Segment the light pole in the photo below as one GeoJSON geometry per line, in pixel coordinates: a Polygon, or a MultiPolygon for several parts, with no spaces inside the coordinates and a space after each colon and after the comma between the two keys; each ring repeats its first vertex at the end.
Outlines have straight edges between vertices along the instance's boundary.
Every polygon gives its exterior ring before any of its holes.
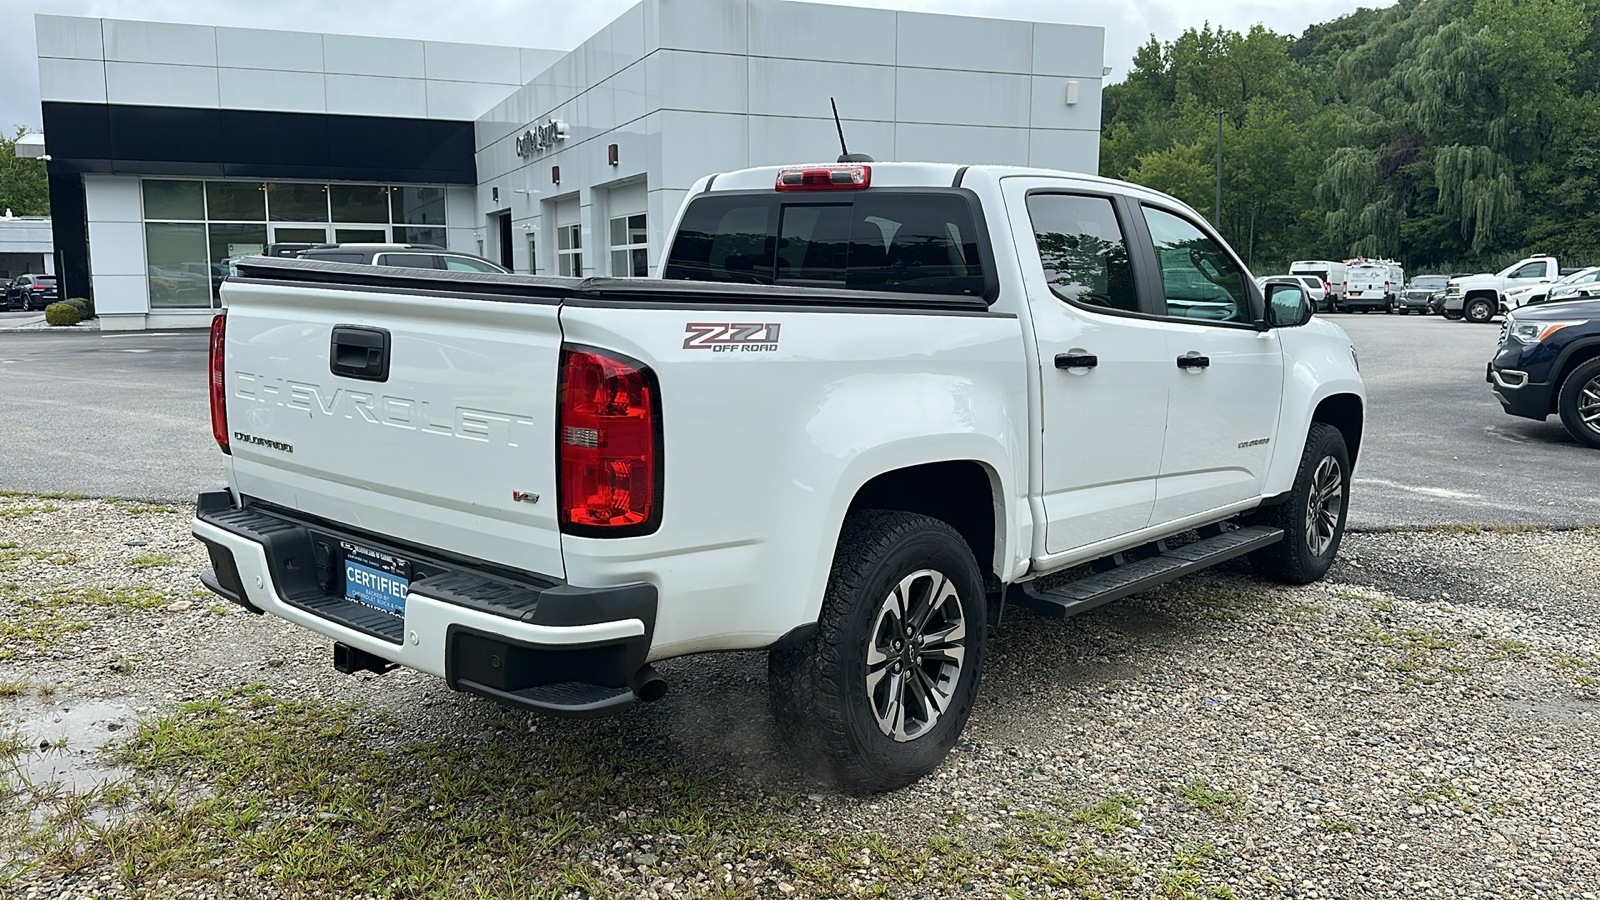
{"type": "Polygon", "coordinates": [[[1222,180],[1222,139],[1223,117],[1227,110],[1219,110],[1216,112],[1217,122],[1216,177],[1215,207],[1213,224],[1220,232],[1220,215],[1222,180]]]}

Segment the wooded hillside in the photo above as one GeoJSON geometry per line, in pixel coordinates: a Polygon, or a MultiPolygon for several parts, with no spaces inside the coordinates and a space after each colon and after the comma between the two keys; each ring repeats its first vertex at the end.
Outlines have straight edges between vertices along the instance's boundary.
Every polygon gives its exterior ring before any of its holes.
{"type": "Polygon", "coordinates": [[[1172,193],[1209,217],[1213,214],[1218,109],[1224,113],[1221,231],[1258,272],[1282,271],[1291,259],[1387,256],[1402,261],[1413,272],[1491,268],[1532,250],[1560,255],[1564,265],[1600,263],[1600,211],[1595,204],[1600,175],[1599,0],[1403,0],[1383,10],[1363,9],[1288,37],[1257,26],[1244,33],[1210,26],[1140,48],[1127,81],[1105,87],[1100,172],[1172,193]]]}

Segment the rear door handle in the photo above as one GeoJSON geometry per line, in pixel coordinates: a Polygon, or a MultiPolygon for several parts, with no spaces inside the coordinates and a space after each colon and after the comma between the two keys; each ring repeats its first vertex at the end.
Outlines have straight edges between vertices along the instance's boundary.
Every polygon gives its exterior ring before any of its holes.
{"type": "Polygon", "coordinates": [[[1209,357],[1201,355],[1192,351],[1191,353],[1177,358],[1177,366],[1182,369],[1208,368],[1210,364],[1209,357]]]}
{"type": "Polygon", "coordinates": [[[330,344],[330,370],[333,374],[354,379],[381,382],[386,382],[389,372],[391,336],[389,330],[360,326],[340,325],[333,328],[330,344]]]}
{"type": "Polygon", "coordinates": [[[1055,367],[1059,369],[1086,368],[1092,368],[1097,366],[1098,362],[1097,356],[1093,354],[1057,354],[1054,359],[1055,367]]]}

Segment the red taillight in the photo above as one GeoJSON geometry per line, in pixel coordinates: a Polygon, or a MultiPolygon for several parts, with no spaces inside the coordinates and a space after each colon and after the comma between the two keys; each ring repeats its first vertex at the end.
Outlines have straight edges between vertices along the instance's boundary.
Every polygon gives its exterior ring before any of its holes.
{"type": "Polygon", "coordinates": [[[31,290],[43,292],[47,290],[47,286],[38,285],[32,286],[31,290]]]}
{"type": "Polygon", "coordinates": [[[661,446],[658,390],[651,372],[640,363],[589,349],[562,348],[557,424],[559,517],[563,532],[591,536],[625,536],[653,531],[661,515],[661,446]]]}
{"type": "Polygon", "coordinates": [[[777,191],[840,190],[855,190],[866,189],[870,184],[870,165],[844,165],[781,169],[777,176],[775,187],[777,191]]]}
{"type": "Polygon", "coordinates": [[[214,438],[224,453],[231,454],[226,409],[224,356],[226,314],[216,314],[211,324],[209,350],[209,371],[210,375],[209,394],[211,421],[214,438]]]}

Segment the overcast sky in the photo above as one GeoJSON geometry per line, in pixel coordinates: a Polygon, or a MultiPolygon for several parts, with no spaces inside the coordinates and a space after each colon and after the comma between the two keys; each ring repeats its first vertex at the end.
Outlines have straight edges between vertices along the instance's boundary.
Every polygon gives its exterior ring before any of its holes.
{"type": "MultiPolygon", "coordinates": [[[[0,127],[41,127],[33,13],[193,23],[567,49],[576,46],[637,0],[388,0],[382,3],[323,0],[0,0],[0,127]]],[[[833,0],[839,4],[1096,25],[1106,27],[1106,63],[1113,67],[1112,82],[1124,78],[1135,50],[1151,36],[1170,41],[1186,29],[1208,21],[1241,32],[1257,22],[1281,33],[1297,33],[1309,24],[1327,20],[1362,6],[1390,6],[1391,0],[1120,0],[833,0]]]]}

